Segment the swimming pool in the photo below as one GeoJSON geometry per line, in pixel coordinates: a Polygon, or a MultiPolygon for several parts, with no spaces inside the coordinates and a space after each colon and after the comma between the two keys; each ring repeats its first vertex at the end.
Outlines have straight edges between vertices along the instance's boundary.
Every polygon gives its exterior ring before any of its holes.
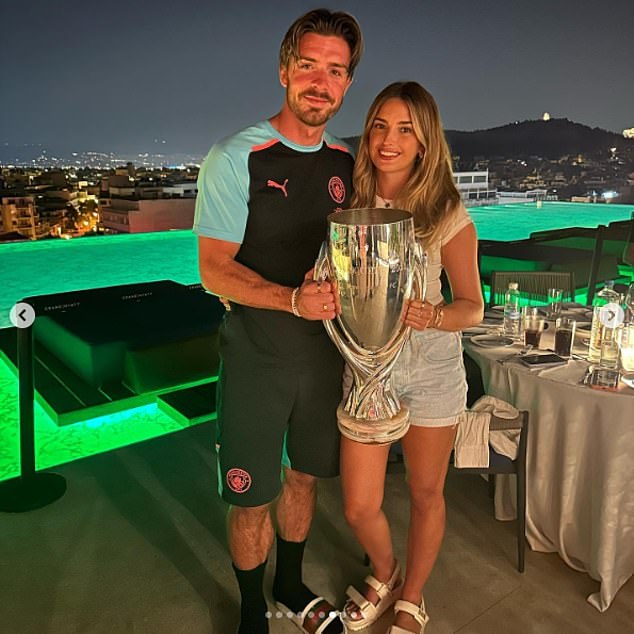
{"type": "Polygon", "coordinates": [[[628,220],[634,211],[634,205],[616,205],[558,202],[543,202],[541,207],[534,203],[520,203],[504,205],[478,207],[469,209],[471,215],[477,228],[479,239],[509,241],[527,238],[534,232],[571,227],[596,227],[602,224],[606,225],[615,221],[628,220]]]}
{"type": "Polygon", "coordinates": [[[3,286],[0,290],[0,328],[10,326],[8,317],[11,306],[21,299],[29,296],[155,280],[169,279],[186,284],[199,282],[196,245],[196,238],[191,231],[172,231],[156,233],[103,236],[69,240],[41,241],[0,244],[0,266],[3,273],[3,286]]]}
{"type": "MultiPolygon", "coordinates": [[[[159,233],[118,235],[62,241],[46,241],[0,244],[0,270],[3,276],[0,291],[0,328],[10,326],[9,312],[14,303],[28,296],[131,283],[170,279],[186,284],[199,283],[196,243],[196,236],[190,231],[173,231],[159,233]]],[[[181,425],[152,405],[59,428],[37,403],[35,411],[37,468],[45,468],[182,429],[181,425]]],[[[526,238],[533,231],[577,226],[592,227],[614,221],[630,219],[634,205],[599,205],[572,203],[546,202],[540,208],[533,203],[481,207],[469,209],[481,239],[512,240],[526,238]]],[[[19,472],[17,394],[17,381],[11,371],[0,360],[0,480],[15,476],[19,472]]]]}

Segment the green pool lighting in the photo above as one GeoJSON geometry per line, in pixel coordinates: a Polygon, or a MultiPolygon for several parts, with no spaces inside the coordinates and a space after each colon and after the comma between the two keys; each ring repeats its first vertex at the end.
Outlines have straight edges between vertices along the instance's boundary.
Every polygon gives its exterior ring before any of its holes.
{"type": "MultiPolygon", "coordinates": [[[[154,403],[64,426],[57,426],[36,401],[35,414],[36,465],[38,470],[66,463],[80,458],[115,449],[180,430],[187,426],[166,414],[154,403]]],[[[19,425],[18,402],[18,381],[4,362],[0,361],[0,481],[19,475],[19,454],[18,433],[19,425]]]]}

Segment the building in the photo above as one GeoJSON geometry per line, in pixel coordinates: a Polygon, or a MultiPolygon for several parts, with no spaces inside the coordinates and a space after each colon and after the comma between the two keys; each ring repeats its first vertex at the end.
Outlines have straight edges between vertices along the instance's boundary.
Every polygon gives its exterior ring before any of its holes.
{"type": "Polygon", "coordinates": [[[118,233],[135,233],[165,231],[176,229],[191,229],[194,220],[195,198],[184,198],[132,199],[115,198],[102,200],[100,204],[100,225],[103,229],[118,233]]]}
{"type": "Polygon", "coordinates": [[[486,169],[485,171],[457,172],[454,173],[454,181],[463,201],[465,205],[470,207],[491,204],[495,204],[497,200],[497,189],[489,186],[489,173],[486,169]]]}
{"type": "Polygon", "coordinates": [[[505,204],[544,201],[553,201],[558,200],[557,195],[548,193],[547,189],[532,189],[534,190],[516,191],[498,191],[498,204],[505,204]]]}
{"type": "Polygon", "coordinates": [[[163,186],[163,192],[170,197],[175,198],[195,198],[198,192],[195,180],[186,182],[174,183],[163,186]]]}
{"type": "Polygon", "coordinates": [[[108,196],[129,197],[135,195],[135,180],[127,168],[117,168],[114,174],[109,175],[102,178],[100,188],[101,192],[101,196],[108,196]]]}
{"type": "Polygon", "coordinates": [[[5,233],[16,232],[32,240],[39,239],[49,234],[50,229],[47,223],[42,223],[36,209],[33,196],[6,196],[1,198],[0,213],[0,233],[5,233]]]}

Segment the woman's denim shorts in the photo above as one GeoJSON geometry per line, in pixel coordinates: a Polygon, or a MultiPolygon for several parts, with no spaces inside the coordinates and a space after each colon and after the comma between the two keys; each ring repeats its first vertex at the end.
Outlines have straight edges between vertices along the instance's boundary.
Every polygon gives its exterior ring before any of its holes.
{"type": "Polygon", "coordinates": [[[420,331],[413,330],[396,363],[392,373],[392,384],[402,404],[410,408],[410,425],[428,427],[451,426],[457,424],[466,407],[467,385],[463,361],[460,332],[449,332],[432,329],[420,331]]]}

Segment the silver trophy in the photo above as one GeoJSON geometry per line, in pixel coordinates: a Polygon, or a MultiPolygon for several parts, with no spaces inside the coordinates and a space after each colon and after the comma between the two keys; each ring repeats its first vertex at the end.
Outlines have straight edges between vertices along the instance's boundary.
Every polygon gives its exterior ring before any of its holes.
{"type": "Polygon", "coordinates": [[[344,436],[358,442],[380,444],[393,442],[405,435],[409,426],[409,410],[401,405],[391,386],[390,373],[411,331],[403,322],[407,299],[424,299],[426,287],[426,258],[415,238],[413,218],[409,212],[396,209],[366,208],[337,212],[328,216],[329,236],[322,246],[315,268],[315,279],[333,282],[341,311],[334,321],[324,321],[325,328],[352,371],[353,383],[349,394],[337,411],[339,429],[344,436]]]}

